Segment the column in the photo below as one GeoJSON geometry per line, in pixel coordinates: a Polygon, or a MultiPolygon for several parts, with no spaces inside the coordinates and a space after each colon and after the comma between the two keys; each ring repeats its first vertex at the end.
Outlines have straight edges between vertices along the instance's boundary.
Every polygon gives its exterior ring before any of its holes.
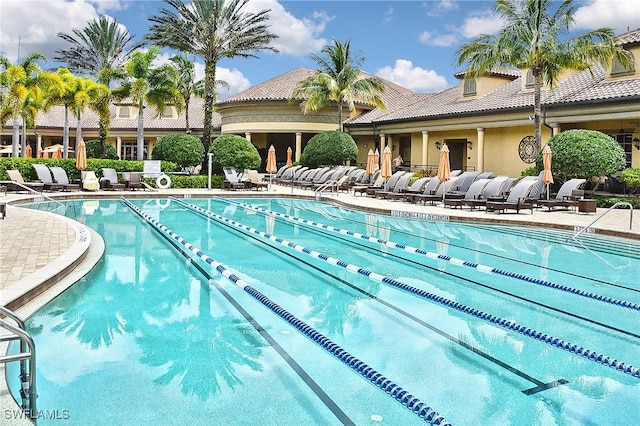
{"type": "Polygon", "coordinates": [[[422,165],[426,167],[428,163],[428,148],[429,132],[423,129],[422,134],[422,157],[421,161],[422,165]]]}
{"type": "MultiPolygon", "coordinates": [[[[383,160],[382,159],[382,154],[384,150],[385,144],[385,135],[386,134],[382,133],[378,136],[380,137],[379,146],[380,144],[379,151],[379,161],[383,160]]],[[[382,163],[377,164],[380,166],[381,164],[382,163]]]]}
{"type": "Polygon", "coordinates": [[[245,132],[245,137],[250,143],[251,141],[251,133],[249,132],[245,132]]]}
{"type": "Polygon", "coordinates": [[[296,162],[300,161],[301,154],[302,150],[302,132],[296,132],[295,135],[295,160],[296,162]]]}
{"type": "Polygon", "coordinates": [[[116,139],[116,144],[117,156],[122,159],[122,139],[119,135],[116,139]]]}
{"type": "Polygon", "coordinates": [[[559,123],[551,123],[550,125],[552,129],[552,133],[551,135],[552,137],[560,133],[561,131],[561,127],[559,123]]]}
{"type": "Polygon", "coordinates": [[[476,157],[477,171],[484,171],[484,145],[485,129],[481,127],[477,127],[477,138],[476,157]]]}

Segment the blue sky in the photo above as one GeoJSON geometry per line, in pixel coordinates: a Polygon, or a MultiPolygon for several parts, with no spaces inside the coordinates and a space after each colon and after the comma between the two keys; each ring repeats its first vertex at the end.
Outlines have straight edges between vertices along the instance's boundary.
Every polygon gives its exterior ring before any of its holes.
{"type": "MultiPolygon", "coordinates": [[[[437,92],[457,84],[454,73],[462,69],[456,66],[454,53],[459,46],[478,34],[499,32],[501,22],[492,10],[494,1],[474,0],[380,1],[374,0],[340,1],[302,1],[250,0],[248,5],[252,10],[271,9],[271,30],[280,37],[273,43],[280,53],[259,53],[259,59],[241,59],[223,60],[218,66],[218,77],[228,82],[231,87],[219,95],[223,98],[300,66],[315,68],[315,63],[308,57],[335,39],[342,41],[351,38],[351,47],[365,57],[364,70],[421,93],[437,92]]],[[[87,22],[101,14],[112,16],[139,38],[146,33],[150,23],[147,19],[167,4],[159,0],[0,0],[0,53],[15,62],[19,53],[21,57],[32,52],[39,52],[52,59],[56,50],[67,46],[55,35],[59,32],[71,33],[72,28],[83,28],[87,22]]],[[[640,3],[636,0],[587,0],[574,2],[577,8],[575,31],[582,32],[601,27],[612,27],[617,35],[640,27],[640,3]]],[[[60,66],[49,60],[43,68],[60,66]]],[[[204,70],[201,65],[197,70],[202,76],[204,70]]],[[[164,61],[173,53],[167,51],[164,61]]]]}

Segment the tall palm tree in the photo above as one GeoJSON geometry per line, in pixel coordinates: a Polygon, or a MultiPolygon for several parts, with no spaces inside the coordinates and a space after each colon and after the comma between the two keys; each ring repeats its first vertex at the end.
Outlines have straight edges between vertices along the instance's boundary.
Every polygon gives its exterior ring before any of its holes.
{"type": "MultiPolygon", "coordinates": [[[[33,53],[25,58],[19,65],[13,65],[4,57],[0,57],[0,67],[4,69],[0,77],[0,85],[2,96],[0,118],[0,125],[4,126],[9,119],[13,117],[12,156],[17,157],[19,153],[21,119],[34,120],[37,112],[43,105],[43,97],[53,95],[61,89],[60,81],[51,73],[42,71],[36,61],[46,59],[41,53],[33,53]],[[25,113],[28,117],[23,117],[21,113],[25,113]]],[[[21,145],[22,149],[22,155],[24,155],[26,146],[26,139],[23,138],[21,145]]]]}
{"type": "Polygon", "coordinates": [[[159,115],[163,113],[168,103],[175,105],[180,112],[184,106],[182,96],[177,88],[178,70],[174,67],[167,64],[153,68],[152,63],[156,58],[160,51],[158,47],[153,46],[147,52],[137,51],[132,53],[129,61],[124,65],[129,79],[120,87],[113,90],[114,96],[121,99],[129,96],[138,108],[137,147],[137,160],[143,160],[144,138],[144,112],[145,104],[154,107],[159,115]]]}
{"type": "Polygon", "coordinates": [[[190,59],[188,54],[184,53],[183,55],[175,55],[170,59],[175,65],[178,71],[179,75],[177,82],[177,87],[183,98],[185,107],[186,133],[190,133],[189,112],[189,106],[192,95],[194,95],[201,98],[204,97],[204,80],[196,80],[195,73],[195,64],[190,59]]]}
{"type": "Polygon", "coordinates": [[[292,93],[291,101],[301,101],[300,105],[304,113],[315,112],[334,103],[338,104],[338,116],[339,130],[343,132],[343,108],[345,104],[351,112],[355,111],[356,102],[368,103],[380,108],[385,108],[385,104],[381,96],[384,91],[384,85],[380,79],[363,73],[360,68],[364,60],[362,56],[351,51],[349,39],[343,43],[333,39],[333,45],[327,45],[321,51],[323,56],[312,54],[311,58],[318,64],[320,69],[306,79],[297,84],[292,93]]]}
{"type": "Polygon", "coordinates": [[[497,35],[482,34],[459,48],[456,53],[459,65],[467,64],[466,78],[476,78],[496,68],[504,67],[529,68],[535,80],[534,89],[534,129],[537,148],[541,150],[541,89],[544,83],[553,88],[563,71],[570,69],[590,69],[596,62],[608,67],[615,58],[624,66],[630,65],[630,57],[617,43],[617,39],[610,28],[602,28],[573,37],[566,37],[571,29],[574,19],[575,8],[572,4],[572,0],[564,0],[553,13],[552,9],[559,3],[553,0],[497,0],[494,8],[502,17],[504,26],[497,35]]]}
{"type": "MultiPolygon", "coordinates": [[[[53,59],[67,64],[69,69],[76,74],[95,77],[99,83],[110,87],[113,82],[123,78],[122,68],[129,58],[132,52],[144,46],[144,41],[134,41],[134,36],[113,18],[103,15],[91,21],[82,29],[72,28],[72,34],[58,33],[57,36],[70,43],[70,47],[56,51],[57,56],[53,59]]],[[[100,144],[103,154],[109,125],[109,115],[100,114],[99,126],[100,144]]],[[[110,103],[110,99],[102,101],[110,103]]]]}
{"type": "MultiPolygon", "coordinates": [[[[148,19],[153,23],[145,39],[157,45],[192,54],[203,60],[205,68],[204,126],[202,142],[207,153],[209,149],[212,130],[212,121],[216,97],[216,66],[220,59],[238,57],[257,57],[255,52],[262,50],[277,51],[268,44],[277,37],[268,30],[269,10],[263,10],[257,13],[246,12],[246,6],[249,0],[195,0],[187,4],[182,0],[164,0],[173,10],[162,8],[159,14],[148,19]]],[[[203,160],[203,170],[207,170],[207,162],[203,160]]]]}

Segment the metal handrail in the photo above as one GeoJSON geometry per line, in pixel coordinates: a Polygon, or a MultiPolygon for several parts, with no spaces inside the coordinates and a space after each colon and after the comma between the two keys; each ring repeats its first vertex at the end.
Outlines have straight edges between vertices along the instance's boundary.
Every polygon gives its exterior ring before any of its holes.
{"type": "Polygon", "coordinates": [[[0,312],[15,322],[17,326],[10,323],[4,319],[0,317],[0,327],[14,334],[13,335],[3,336],[2,341],[10,341],[19,340],[20,344],[20,350],[18,354],[0,356],[0,363],[4,363],[16,361],[20,361],[21,396],[23,401],[22,407],[25,412],[30,418],[34,419],[38,417],[36,405],[37,394],[36,387],[36,352],[35,343],[32,337],[26,330],[24,320],[10,310],[5,307],[0,306],[0,312]],[[29,369],[27,369],[27,360],[29,369]]]}
{"type": "Polygon", "coordinates": [[[331,192],[336,192],[337,195],[337,180],[333,179],[323,183],[314,190],[315,196],[316,201],[320,201],[322,196],[322,194],[326,189],[330,187],[331,188],[331,192]]]}
{"type": "Polygon", "coordinates": [[[597,222],[607,214],[619,206],[628,206],[630,210],[630,214],[629,229],[632,230],[633,209],[633,205],[628,202],[617,202],[613,205],[606,211],[586,226],[576,232],[571,238],[574,239],[579,235],[589,229],[597,222]]]}
{"type": "MultiPolygon", "coordinates": [[[[58,206],[53,209],[52,212],[55,212],[62,207],[63,213],[66,211],[66,205],[59,201],[48,196],[42,192],[37,191],[19,182],[10,180],[1,180],[0,184],[11,184],[19,187],[29,192],[34,194],[38,197],[58,205],[58,206]]],[[[35,200],[39,202],[41,200],[35,200]]],[[[74,212],[74,218],[75,216],[75,210],[74,212]]]]}

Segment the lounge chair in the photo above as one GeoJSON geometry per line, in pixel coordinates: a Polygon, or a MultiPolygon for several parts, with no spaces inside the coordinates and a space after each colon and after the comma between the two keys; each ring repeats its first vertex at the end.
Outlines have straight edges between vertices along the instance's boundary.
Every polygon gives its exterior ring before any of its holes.
{"type": "Polygon", "coordinates": [[[51,172],[56,183],[62,185],[62,191],[69,191],[73,190],[78,191],[80,190],[80,184],[76,183],[71,183],[69,180],[65,170],[60,167],[50,167],[51,172]]]}
{"type": "Polygon", "coordinates": [[[368,185],[356,185],[352,187],[353,195],[359,194],[361,195],[366,194],[367,191],[371,189],[383,189],[385,178],[381,177],[379,172],[376,172],[371,178],[368,185]]]}
{"type": "Polygon", "coordinates": [[[375,198],[388,199],[398,199],[395,197],[400,197],[400,195],[404,195],[404,192],[408,189],[410,180],[414,174],[413,172],[407,172],[399,178],[397,182],[394,186],[393,190],[389,191],[379,191],[375,193],[375,198]]]}
{"type": "Polygon", "coordinates": [[[146,189],[146,185],[141,181],[140,173],[136,172],[122,172],[122,183],[124,183],[126,188],[130,190],[146,189]]]}
{"type": "Polygon", "coordinates": [[[15,182],[15,184],[9,183],[6,187],[7,191],[14,191],[16,192],[32,190],[42,192],[44,188],[44,184],[41,182],[25,182],[19,170],[6,170],[7,173],[10,180],[15,182]]]}
{"type": "Polygon", "coordinates": [[[418,179],[406,188],[398,193],[393,193],[387,198],[394,200],[402,200],[406,201],[411,196],[415,194],[422,193],[426,184],[433,178],[430,177],[424,177],[418,179]]]}
{"type": "Polygon", "coordinates": [[[94,171],[81,171],[82,188],[85,190],[90,191],[96,191],[100,189],[100,183],[94,171]]]}
{"type": "MultiPolygon", "coordinates": [[[[503,197],[503,187],[506,185],[512,185],[509,182],[511,178],[504,176],[497,176],[489,181],[477,198],[474,199],[466,198],[462,200],[462,206],[469,206],[472,210],[476,207],[485,207],[488,199],[495,199],[503,197]]],[[[503,199],[507,199],[505,195],[503,199]]]]}
{"type": "Polygon", "coordinates": [[[474,200],[478,199],[489,182],[491,182],[491,179],[480,179],[474,181],[470,186],[466,192],[463,198],[447,198],[445,193],[444,205],[449,206],[455,208],[460,207],[461,209],[465,202],[474,200]]]}
{"type": "Polygon", "coordinates": [[[445,182],[441,182],[438,186],[437,190],[431,194],[419,194],[414,196],[415,202],[422,201],[424,205],[428,200],[432,205],[437,202],[444,201],[445,195],[449,190],[455,186],[459,176],[454,176],[449,180],[445,182]]]}
{"type": "Polygon", "coordinates": [[[466,193],[470,186],[477,178],[480,172],[470,171],[466,171],[459,175],[455,186],[447,193],[456,196],[463,197],[466,193]]]}
{"type": "Polygon", "coordinates": [[[232,190],[239,189],[247,189],[248,186],[247,181],[241,181],[241,180],[236,171],[235,167],[231,166],[227,166],[222,168],[225,176],[225,180],[223,183],[223,188],[232,190]]]}
{"type": "Polygon", "coordinates": [[[63,189],[63,185],[55,183],[52,176],[51,171],[45,164],[32,164],[32,166],[36,172],[39,180],[44,184],[44,190],[55,191],[63,189]]]}
{"type": "Polygon", "coordinates": [[[112,168],[102,168],[102,173],[103,177],[100,180],[101,188],[107,190],[125,190],[125,183],[119,183],[116,170],[112,168]]]}
{"type": "Polygon", "coordinates": [[[366,194],[371,196],[376,197],[376,193],[383,191],[388,192],[393,191],[397,182],[406,172],[404,171],[397,171],[391,175],[382,188],[378,189],[367,189],[366,194]]]}
{"type": "Polygon", "coordinates": [[[546,207],[550,211],[553,209],[560,207],[565,208],[569,208],[577,206],[578,202],[575,191],[577,191],[586,183],[586,179],[574,178],[563,183],[555,197],[550,199],[540,199],[536,201],[538,205],[546,207]]]}
{"type": "Polygon", "coordinates": [[[249,169],[248,171],[247,169],[247,174],[250,184],[250,188],[255,188],[256,190],[260,190],[264,188],[268,188],[269,183],[265,181],[261,181],[259,177],[258,171],[253,169],[249,169]]]}
{"type": "Polygon", "coordinates": [[[516,210],[517,213],[524,209],[530,209],[532,214],[534,205],[528,198],[532,188],[537,184],[537,180],[526,180],[522,179],[511,190],[506,200],[496,200],[496,201],[489,199],[486,203],[486,212],[493,211],[504,212],[507,210],[516,210]]]}
{"type": "Polygon", "coordinates": [[[406,194],[405,200],[416,204],[418,200],[419,202],[419,197],[423,195],[430,195],[435,193],[442,182],[436,177],[432,177],[424,186],[422,191],[416,193],[410,194],[406,194]]]}

